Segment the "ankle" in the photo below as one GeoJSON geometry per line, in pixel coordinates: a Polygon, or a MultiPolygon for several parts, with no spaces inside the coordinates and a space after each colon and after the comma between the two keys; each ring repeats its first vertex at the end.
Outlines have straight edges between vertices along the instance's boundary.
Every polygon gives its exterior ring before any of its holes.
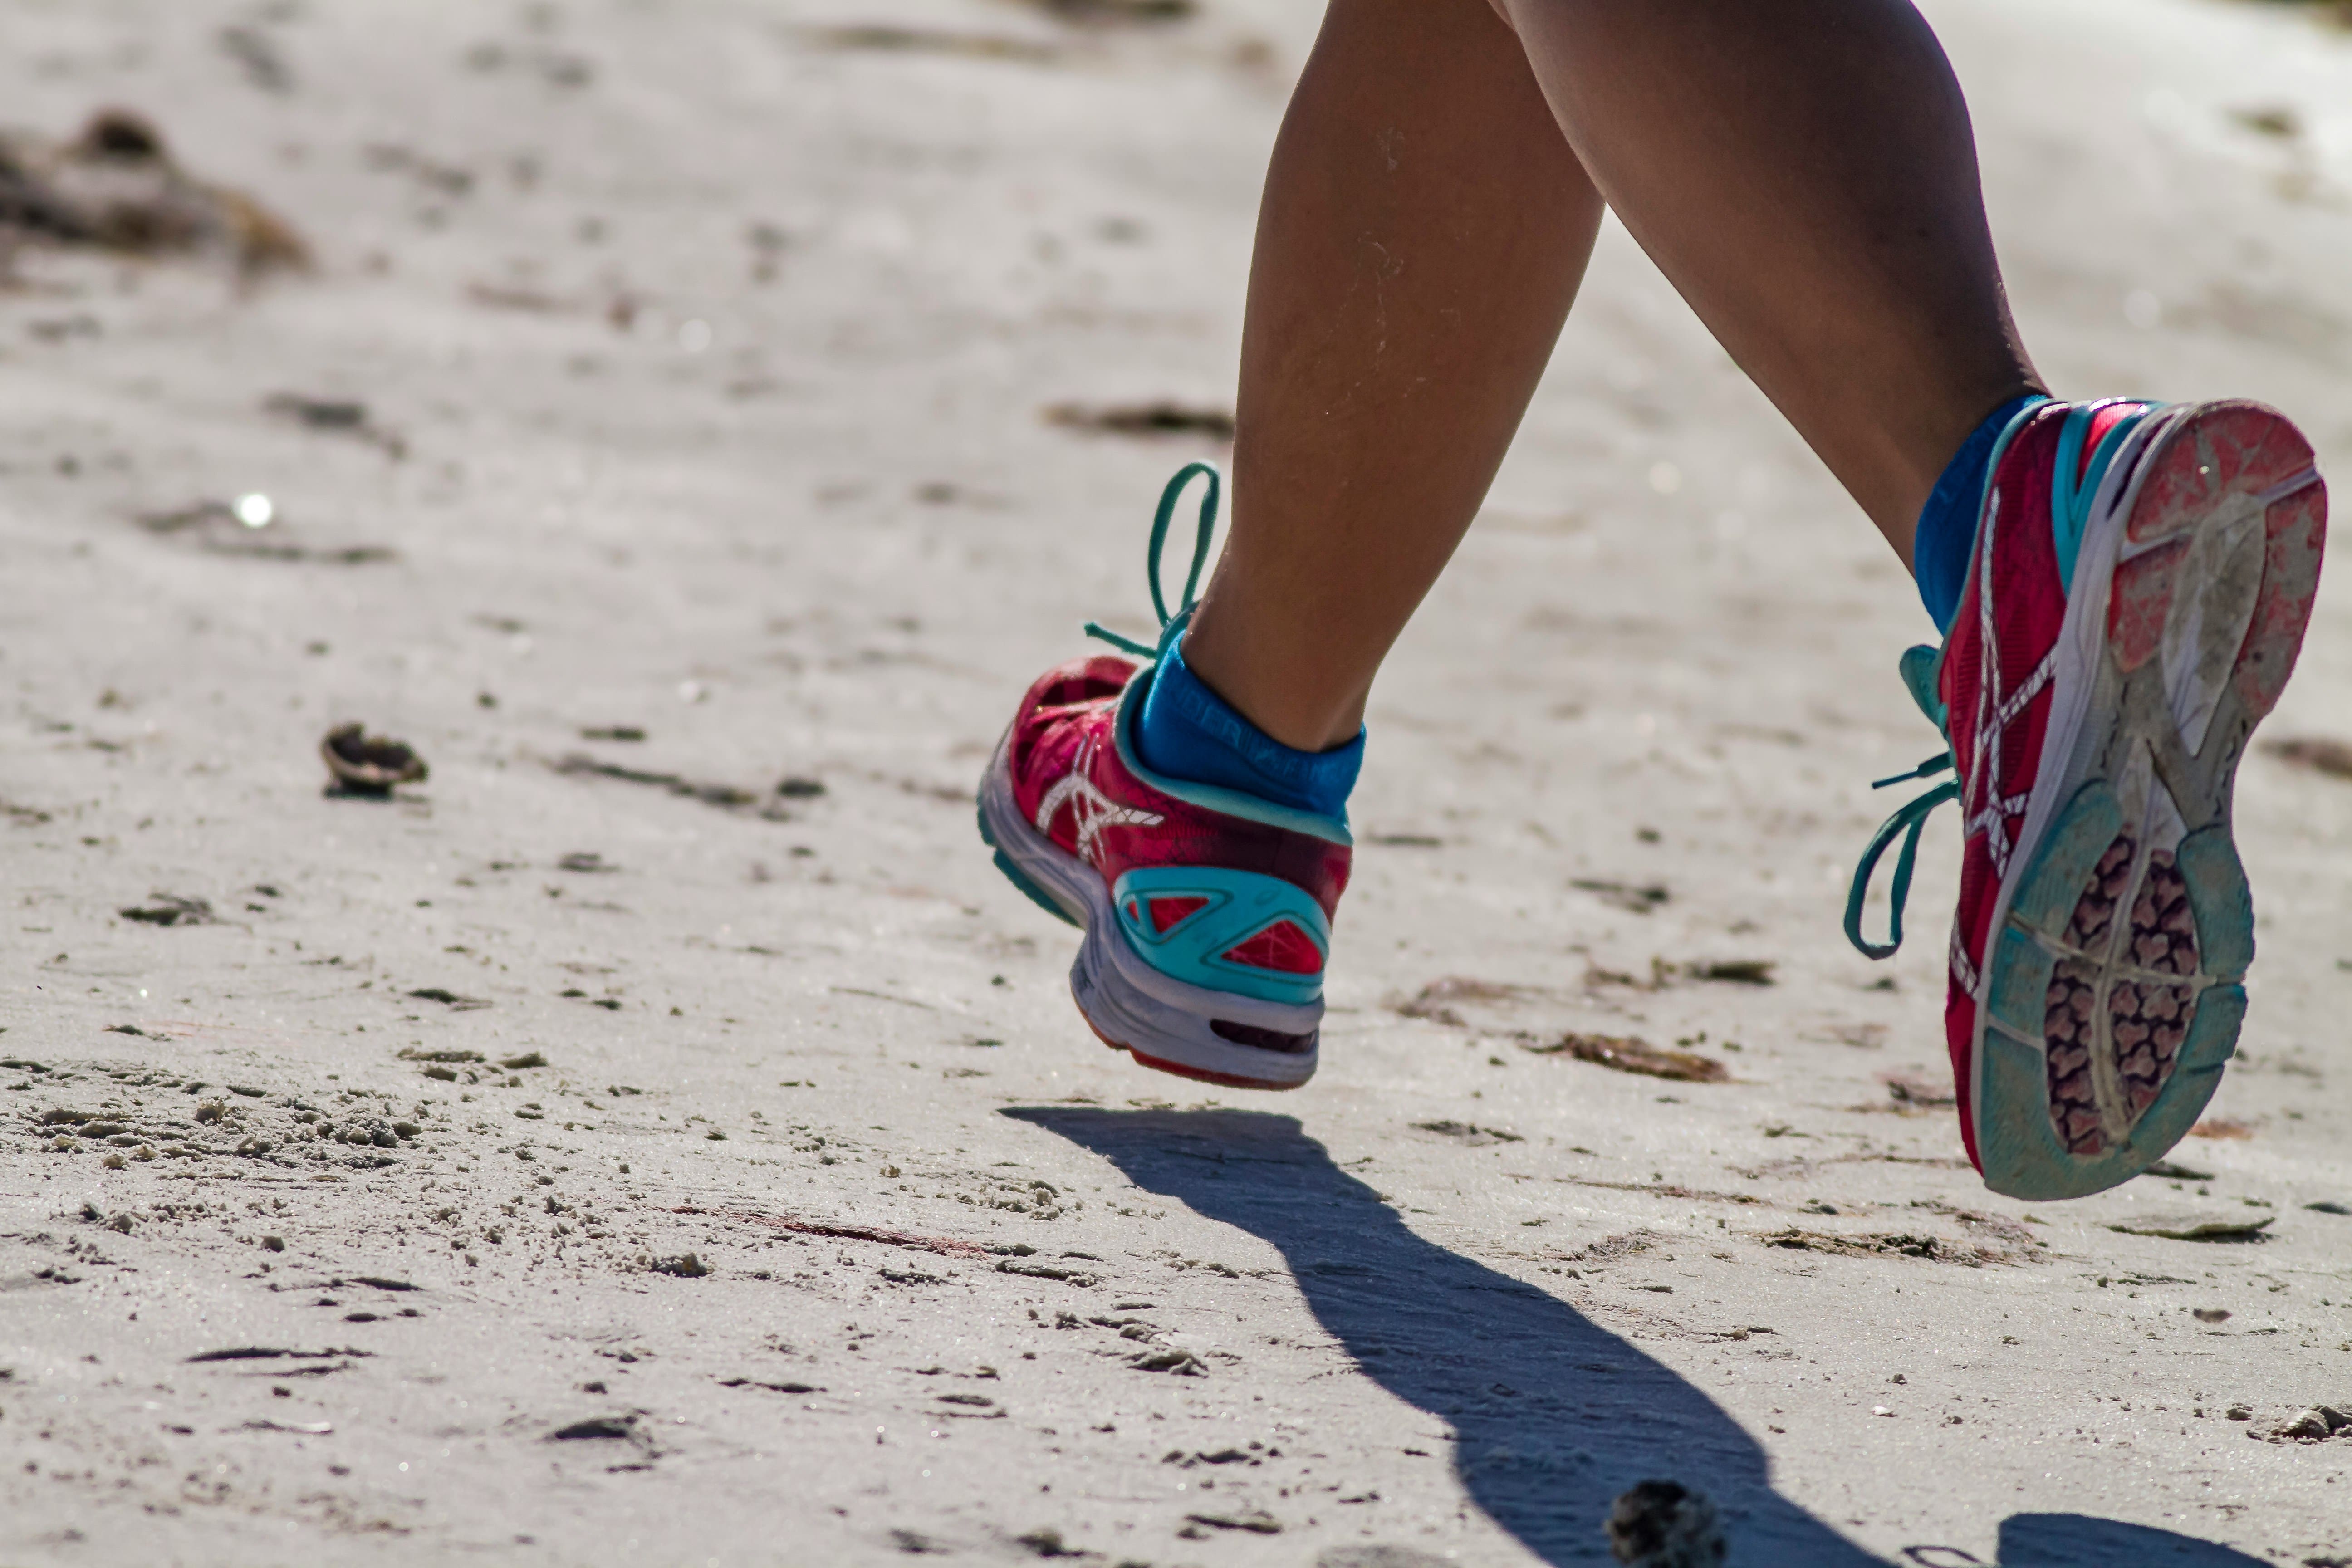
{"type": "Polygon", "coordinates": [[[1346,803],[1360,767],[1365,742],[1360,728],[1344,745],[1311,752],[1291,747],[1267,734],[1189,669],[1181,637],[1156,666],[1131,737],[1139,758],[1147,768],[1174,779],[1236,790],[1265,801],[1344,821],[1346,803]]]}
{"type": "Polygon", "coordinates": [[[1315,679],[1319,672],[1302,666],[1312,654],[1295,649],[1275,649],[1234,632],[1232,616],[1212,615],[1212,605],[1204,602],[1181,640],[1181,662],[1195,679],[1265,737],[1299,752],[1318,753],[1347,746],[1363,731],[1365,693],[1359,689],[1328,694],[1330,682],[1315,679]]]}
{"type": "Polygon", "coordinates": [[[1973,550],[1987,479],[2000,437],[2017,414],[2048,400],[2045,394],[2028,392],[2009,398],[1982,418],[1959,444],[1937,479],[1917,518],[1911,553],[1913,572],[1921,598],[1940,632],[1947,632],[1961,595],[1973,550]]]}

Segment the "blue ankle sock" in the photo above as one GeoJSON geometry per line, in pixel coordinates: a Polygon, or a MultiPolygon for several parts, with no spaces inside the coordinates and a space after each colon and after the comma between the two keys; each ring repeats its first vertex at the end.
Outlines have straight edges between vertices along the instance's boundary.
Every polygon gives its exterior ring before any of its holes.
{"type": "Polygon", "coordinates": [[[1968,437],[1939,478],[1919,516],[1914,544],[1914,574],[1923,602],[1940,632],[1948,632],[1966,583],[1992,448],[2011,418],[2028,405],[2045,400],[2042,394],[2017,396],[1994,411],[1968,437]]]}
{"type": "Polygon", "coordinates": [[[1182,662],[1181,637],[1159,663],[1137,723],[1132,742],[1145,766],[1175,779],[1235,789],[1270,802],[1329,817],[1344,818],[1345,805],[1361,767],[1365,743],[1363,731],[1344,746],[1319,752],[1300,752],[1270,738],[1200,680],[1182,662]]]}

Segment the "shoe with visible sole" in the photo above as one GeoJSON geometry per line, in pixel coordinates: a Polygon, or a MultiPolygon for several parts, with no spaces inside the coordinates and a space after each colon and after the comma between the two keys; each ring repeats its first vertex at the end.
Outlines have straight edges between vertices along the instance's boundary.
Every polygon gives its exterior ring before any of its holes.
{"type": "Polygon", "coordinates": [[[2231,833],[2231,789],[2253,726],[2273,708],[2295,660],[2315,598],[2325,538],[2326,494],[2308,441],[2276,411],[2241,400],[2168,406],[2120,401],[2035,405],[2011,422],[1990,463],[1969,582],[1942,649],[1913,648],[1904,658],[1905,681],[1949,745],[1906,779],[1952,768],[1954,777],[1895,813],[1867,851],[1848,903],[1847,934],[1872,957],[1894,952],[1918,834],[1928,810],[1951,798],[1962,805],[1965,858],[1950,948],[1947,1026],[1965,1144],[1990,1188],[2033,1200],[2083,1195],[2117,1185],[2164,1156],[2200,1116],[2236,1047],[2253,948],[2252,898],[2231,833]],[[1865,942],[1859,920],[1870,869],[1900,834],[1890,942],[1865,942]]]}
{"type": "Polygon", "coordinates": [[[1160,658],[1188,619],[1213,522],[1218,484],[1214,470],[1195,463],[1178,473],[1162,496],[1150,549],[1152,594],[1164,630],[1157,649],[1087,627],[1152,662],[1099,656],[1058,666],[1032,685],[991,760],[981,788],[978,824],[1001,871],[1034,902],[1086,932],[1070,976],[1076,1006],[1099,1038],[1149,1068],[1229,1087],[1285,1089],[1305,1084],[1316,1070],[1331,920],[1349,875],[1352,846],[1345,822],[1152,773],[1135,753],[1131,735],[1160,658]],[[1177,616],[1168,615],[1159,583],[1159,555],[1181,489],[1201,473],[1209,480],[1192,574],[1177,616]]]}

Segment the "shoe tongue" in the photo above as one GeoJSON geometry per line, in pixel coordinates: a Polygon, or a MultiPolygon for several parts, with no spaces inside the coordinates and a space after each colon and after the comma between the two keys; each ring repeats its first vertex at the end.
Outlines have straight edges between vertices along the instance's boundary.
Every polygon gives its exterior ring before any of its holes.
{"type": "Polygon", "coordinates": [[[1948,733],[1946,704],[1938,693],[1937,672],[1941,656],[1939,647],[1925,645],[1910,647],[1900,657],[1899,668],[1905,686],[1922,712],[1939,731],[1948,733]]]}

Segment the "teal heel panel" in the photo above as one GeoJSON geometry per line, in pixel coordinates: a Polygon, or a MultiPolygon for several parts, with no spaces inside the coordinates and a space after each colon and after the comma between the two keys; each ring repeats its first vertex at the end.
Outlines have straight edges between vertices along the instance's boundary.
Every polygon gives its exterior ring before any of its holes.
{"type": "Polygon", "coordinates": [[[2220,979],[2233,981],[2242,978],[2252,961],[2254,946],[2251,890],[2226,828],[2216,825],[2186,837],[2178,847],[2175,861],[2184,879],[2198,935],[2200,969],[2220,979]]]}
{"type": "MultiPolygon", "coordinates": [[[[2095,781],[2083,786],[2062,811],[2032,869],[2024,878],[2011,905],[2011,916],[2054,940],[2063,935],[2094,868],[2125,824],[2120,805],[2107,784],[2095,781]]],[[[2039,1013],[2035,1014],[2033,1027],[2038,1033],[2039,1013]]]]}
{"type": "Polygon", "coordinates": [[[2045,1064],[2040,1048],[1991,1026],[1983,1034],[1983,1101],[1977,1107],[1978,1149],[1988,1187],[2005,1195],[2029,1199],[2060,1199],[2086,1195],[2119,1185],[2169,1152],[2204,1113],[2234,1047],[2247,1006],[2242,988],[2221,984],[2205,990],[2169,1080],[2124,1143],[2095,1158],[2075,1157],[2062,1145],[2049,1117],[2045,1064]]]}
{"type": "Polygon", "coordinates": [[[1080,924],[1023,873],[999,846],[988,821],[985,805],[976,811],[977,827],[983,843],[993,850],[993,864],[1020,892],[1057,919],[1075,926],[1080,924]]]}
{"type": "Polygon", "coordinates": [[[2045,1062],[2041,1047],[1989,1026],[1980,1037],[1982,1100],[1976,1106],[1978,1152],[1985,1181],[1993,1191],[2012,1196],[2038,1198],[2074,1195],[2063,1188],[2077,1163],[2060,1142],[2049,1116],[2045,1062]]]}
{"type": "Polygon", "coordinates": [[[1319,955],[1328,960],[1331,932],[1327,916],[1310,895],[1294,884],[1268,875],[1210,867],[1135,868],[1121,875],[1112,890],[1114,911],[1131,949],[1156,971],[1189,984],[1292,1005],[1312,1005],[1321,997],[1321,963],[1313,973],[1293,974],[1228,962],[1223,955],[1276,924],[1286,921],[1309,939],[1319,955]],[[1198,900],[1200,905],[1163,931],[1157,929],[1145,911],[1154,899],[1198,900]]]}
{"type": "Polygon", "coordinates": [[[2233,1055],[2247,1008],[2247,999],[2242,986],[2233,984],[2210,986],[2200,997],[2194,1019],[2177,1058],[2175,1079],[2189,1073],[2217,1074],[2233,1055]]]}
{"type": "Polygon", "coordinates": [[[1987,1005],[1993,1021],[2020,1037],[2039,1038],[2049,1005],[2047,999],[2055,958],[2026,932],[2012,927],[2001,931],[1996,949],[1987,1005]]]}
{"type": "Polygon", "coordinates": [[[1066,923],[1076,926],[1080,924],[1017,868],[1004,851],[1000,848],[994,852],[993,860],[996,867],[1017,889],[1045,911],[1066,923]]]}

